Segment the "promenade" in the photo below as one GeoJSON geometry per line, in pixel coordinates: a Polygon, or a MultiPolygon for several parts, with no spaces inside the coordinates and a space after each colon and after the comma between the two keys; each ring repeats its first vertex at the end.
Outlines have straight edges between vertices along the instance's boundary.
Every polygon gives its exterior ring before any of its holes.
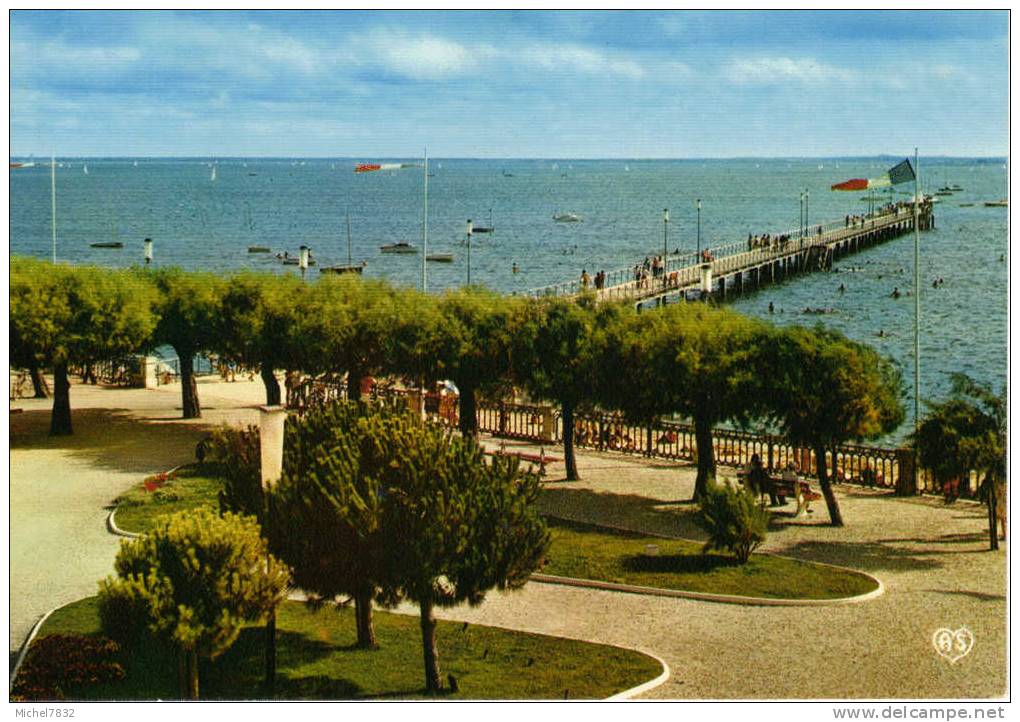
{"type": "MultiPolygon", "coordinates": [[[[966,500],[947,507],[937,498],[896,499],[885,492],[841,485],[836,491],[848,526],[836,530],[813,520],[800,524],[781,516],[762,551],[853,567],[877,576],[887,589],[881,597],[858,605],[784,608],[730,605],[533,583],[514,593],[491,593],[481,606],[439,610],[442,617],[638,648],[661,656],[673,670],[669,682],[647,694],[659,698],[781,698],[996,697],[1006,692],[1006,549],[988,553],[984,509],[966,500]],[[935,654],[930,640],[936,628],[970,628],[976,641],[969,655],[953,665],[935,654]]],[[[175,384],[150,391],[72,385],[71,395],[76,434],[70,438],[47,437],[50,401],[26,399],[11,405],[25,410],[11,416],[11,651],[18,648],[34,621],[48,609],[96,592],[96,581],[110,573],[119,540],[105,529],[106,505],[143,476],[192,460],[195,441],[210,427],[223,422],[253,423],[264,396],[261,381],[229,383],[209,377],[199,381],[205,418],[191,421],[180,420],[180,388],[175,384]]],[[[674,536],[703,538],[693,522],[694,507],[683,501],[692,495],[695,472],[690,464],[579,450],[580,482],[564,483],[562,462],[551,466],[540,504],[546,513],[674,536]]],[[[512,442],[507,445],[538,450],[536,445],[512,442]]],[[[824,507],[813,515],[825,519],[824,507]]]]}

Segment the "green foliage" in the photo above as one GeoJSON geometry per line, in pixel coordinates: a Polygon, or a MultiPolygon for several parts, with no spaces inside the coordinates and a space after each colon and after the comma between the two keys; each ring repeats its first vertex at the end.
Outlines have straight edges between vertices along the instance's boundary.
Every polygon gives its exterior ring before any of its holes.
{"type": "Polygon", "coordinates": [[[265,502],[261,479],[261,458],[260,435],[258,427],[250,426],[240,429],[224,425],[214,430],[204,443],[210,456],[216,462],[225,479],[224,487],[220,495],[220,510],[253,516],[261,522],[265,517],[265,502]]]}
{"type": "MultiPolygon", "coordinates": [[[[381,527],[381,508],[384,497],[379,487],[378,472],[361,453],[371,426],[367,420],[368,408],[360,404],[341,402],[288,418],[285,439],[283,476],[271,495],[271,520],[269,527],[273,551],[292,566],[295,583],[308,593],[313,602],[367,591],[369,599],[385,587],[384,553],[393,541],[381,527]]],[[[393,413],[381,408],[370,413],[385,418],[393,413]]]]}
{"type": "Polygon", "coordinates": [[[710,537],[702,551],[727,550],[734,554],[741,563],[747,562],[753,550],[765,541],[768,528],[769,512],[758,504],[756,495],[746,488],[736,488],[728,482],[721,485],[710,482],[700,501],[698,523],[710,537]]]}
{"type": "Polygon", "coordinates": [[[118,645],[109,639],[75,634],[51,634],[34,641],[11,689],[11,701],[18,702],[64,700],[69,693],[79,692],[80,687],[122,680],[125,675],[124,667],[112,658],[120,651],[118,645]]]}
{"type": "Polygon", "coordinates": [[[253,519],[230,514],[220,517],[206,509],[166,516],[146,535],[122,544],[115,561],[116,576],[100,582],[100,606],[105,632],[117,632],[108,625],[143,611],[148,631],[182,650],[195,651],[201,656],[216,657],[230,647],[245,624],[260,621],[284,599],[289,577],[287,568],[270,555],[253,519]]]}
{"type": "Polygon", "coordinates": [[[860,441],[878,437],[895,429],[903,421],[902,382],[899,370],[887,359],[868,346],[850,340],[841,334],[819,326],[813,329],[794,327],[776,331],[769,341],[761,371],[769,378],[774,390],[768,399],[773,417],[789,441],[796,445],[827,449],[850,440],[860,441]]]}
{"type": "Polygon", "coordinates": [[[1005,483],[1007,474],[1007,402],[1005,388],[997,395],[987,386],[977,383],[964,374],[953,374],[952,395],[943,401],[929,404],[929,411],[919,426],[917,434],[912,436],[912,442],[918,450],[921,466],[931,470],[937,481],[944,485],[954,479],[967,479],[972,469],[989,481],[981,487],[981,496],[988,503],[995,484],[1005,483]]]}
{"type": "Polygon", "coordinates": [[[218,348],[223,355],[252,368],[259,367],[303,370],[305,350],[292,342],[295,338],[294,327],[308,320],[299,312],[305,305],[308,286],[296,276],[243,272],[231,277],[226,284],[222,298],[222,312],[217,326],[218,348]]]}
{"type": "Polygon", "coordinates": [[[81,364],[113,358],[138,350],[154,328],[153,291],[150,285],[130,272],[90,266],[74,266],[47,263],[34,259],[14,258],[11,267],[11,316],[13,352],[16,357],[30,354],[44,364],[72,363],[81,364]]]}
{"type": "Polygon", "coordinates": [[[156,291],[155,309],[158,320],[152,335],[153,345],[169,344],[183,357],[216,347],[220,336],[219,322],[224,284],[221,276],[203,272],[186,272],[179,268],[162,268],[153,270],[144,270],[140,275],[152,283],[156,291]]]}

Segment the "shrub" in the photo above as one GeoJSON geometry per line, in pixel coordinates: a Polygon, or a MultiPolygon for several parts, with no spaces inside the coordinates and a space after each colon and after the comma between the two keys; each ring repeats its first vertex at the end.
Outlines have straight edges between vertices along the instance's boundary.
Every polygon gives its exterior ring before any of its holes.
{"type": "Polygon", "coordinates": [[[116,576],[100,583],[100,612],[104,625],[112,625],[121,616],[137,627],[144,622],[152,634],[176,647],[181,665],[182,693],[193,699],[198,699],[198,657],[215,658],[231,646],[245,624],[261,621],[284,599],[290,571],[270,555],[254,519],[227,513],[221,518],[209,510],[199,509],[158,518],[151,533],[121,545],[115,563],[116,576]]]}
{"type": "Polygon", "coordinates": [[[741,563],[746,563],[750,555],[766,538],[769,516],[769,512],[758,504],[756,495],[747,488],[735,488],[728,482],[722,485],[711,483],[700,501],[700,512],[697,518],[700,525],[709,535],[709,541],[704,545],[703,552],[725,549],[733,553],[741,563]]]}
{"type": "Polygon", "coordinates": [[[252,425],[239,430],[225,425],[213,431],[209,438],[203,442],[208,452],[206,456],[218,463],[225,479],[224,489],[220,495],[220,510],[256,516],[261,523],[264,519],[265,509],[261,481],[261,466],[260,435],[258,427],[252,425]]]}
{"type": "Polygon", "coordinates": [[[120,680],[126,675],[122,665],[110,659],[119,652],[119,646],[109,639],[76,635],[51,635],[38,639],[33,643],[11,691],[11,701],[62,700],[76,687],[120,680]]]}

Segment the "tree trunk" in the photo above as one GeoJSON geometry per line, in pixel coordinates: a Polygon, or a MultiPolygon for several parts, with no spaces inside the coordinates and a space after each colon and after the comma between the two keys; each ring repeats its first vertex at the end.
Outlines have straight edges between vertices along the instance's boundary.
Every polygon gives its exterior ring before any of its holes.
{"type": "Polygon", "coordinates": [[[357,647],[363,649],[378,649],[372,614],[372,589],[364,589],[357,592],[354,596],[357,633],[357,647]]]}
{"type": "Polygon", "coordinates": [[[566,469],[566,481],[575,481],[579,480],[576,462],[574,440],[575,428],[573,404],[563,401],[561,406],[563,429],[563,437],[564,457],[566,469]]]}
{"type": "Polygon", "coordinates": [[[183,648],[177,650],[179,697],[183,700],[188,698],[188,683],[187,654],[183,648]]]}
{"type": "Polygon", "coordinates": [[[272,365],[265,362],[261,364],[260,374],[266,390],[266,406],[276,406],[281,404],[281,393],[279,383],[272,369],[272,365]]]}
{"type": "Polygon", "coordinates": [[[697,474],[693,500],[697,501],[705,494],[709,481],[715,479],[716,473],[711,423],[704,419],[695,416],[695,437],[697,452],[697,474]]]}
{"type": "Polygon", "coordinates": [[[430,694],[437,693],[442,690],[435,636],[436,624],[433,614],[433,606],[431,600],[420,602],[420,623],[422,635],[426,690],[430,694]]]}
{"type": "Polygon", "coordinates": [[[186,419],[201,417],[201,411],[193,365],[194,353],[182,353],[178,350],[178,355],[180,366],[182,393],[182,417],[186,419]]]}
{"type": "Polygon", "coordinates": [[[477,416],[475,390],[473,386],[466,385],[459,388],[460,395],[459,400],[459,428],[463,436],[477,436],[477,416]]]}
{"type": "Polygon", "coordinates": [[[348,371],[347,386],[347,400],[356,402],[361,400],[361,389],[362,373],[356,369],[352,369],[348,371]]]}
{"type": "Polygon", "coordinates": [[[197,653],[195,649],[191,649],[188,653],[188,698],[191,700],[199,700],[199,670],[197,653]]]}
{"type": "Polygon", "coordinates": [[[988,513],[988,519],[990,539],[990,550],[994,551],[999,549],[998,536],[998,530],[997,497],[995,485],[995,481],[989,476],[985,478],[986,491],[986,501],[988,513]]]}
{"type": "Polygon", "coordinates": [[[29,375],[33,384],[34,394],[34,398],[49,398],[50,394],[50,390],[40,369],[36,363],[32,363],[29,367],[29,375]]]}
{"type": "Polygon", "coordinates": [[[275,607],[270,613],[265,628],[265,660],[264,685],[268,697],[273,697],[275,690],[277,659],[277,613],[275,607]]]}
{"type": "Polygon", "coordinates": [[[66,361],[54,365],[54,389],[50,436],[69,435],[73,434],[69,394],[70,384],[68,377],[66,361]]]}
{"type": "Polygon", "coordinates": [[[819,483],[826,503],[831,525],[838,527],[844,526],[839,506],[833,490],[831,481],[827,472],[826,463],[826,453],[824,447],[818,446],[814,449],[816,456],[816,460],[819,483]]]}

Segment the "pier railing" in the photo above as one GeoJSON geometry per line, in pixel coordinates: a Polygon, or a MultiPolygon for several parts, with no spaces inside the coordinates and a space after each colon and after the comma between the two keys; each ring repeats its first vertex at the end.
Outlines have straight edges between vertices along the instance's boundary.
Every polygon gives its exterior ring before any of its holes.
{"type": "MultiPolygon", "coordinates": [[[[710,257],[714,274],[721,275],[749,265],[768,262],[793,252],[819,245],[826,245],[868,230],[877,230],[910,218],[913,206],[907,204],[859,219],[849,225],[846,217],[808,225],[803,231],[799,228],[771,234],[771,238],[787,237],[783,243],[772,241],[769,245],[750,249],[747,241],[739,241],[705,248],[710,257]]],[[[698,268],[704,259],[696,253],[673,253],[664,258],[664,268],[658,275],[639,280],[636,273],[644,267],[642,263],[607,271],[603,289],[595,289],[592,281],[585,287],[578,278],[563,282],[515,293],[536,298],[552,296],[573,296],[588,290],[598,291],[600,298],[611,300],[629,298],[650,290],[680,288],[695,285],[699,279],[698,268]]]]}

